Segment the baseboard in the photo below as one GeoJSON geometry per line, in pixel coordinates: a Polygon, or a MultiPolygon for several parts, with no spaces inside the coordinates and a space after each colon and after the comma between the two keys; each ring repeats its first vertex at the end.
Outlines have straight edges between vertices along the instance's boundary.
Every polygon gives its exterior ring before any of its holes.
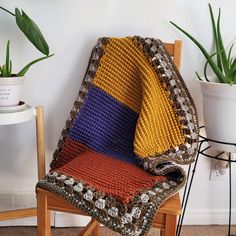
{"type": "MultiPolygon", "coordinates": [[[[229,220],[229,211],[227,210],[203,210],[195,211],[191,210],[193,211],[188,211],[185,215],[184,219],[183,224],[188,225],[211,225],[215,224],[222,225],[227,225],[229,220]]],[[[236,224],[236,211],[234,208],[231,212],[231,218],[232,224],[236,224]]]]}
{"type": "MultiPolygon", "coordinates": [[[[35,193],[29,192],[18,192],[14,193],[10,192],[4,192],[0,193],[0,211],[7,211],[11,210],[28,208],[32,207],[36,207],[36,198],[35,193]]],[[[30,218],[25,218],[12,220],[0,221],[0,226],[19,226],[23,225],[28,226],[33,226],[37,225],[37,221],[36,217],[28,217],[30,218]]]]}
{"type": "Polygon", "coordinates": [[[31,217],[29,218],[25,218],[12,220],[0,221],[0,227],[7,226],[37,226],[37,221],[36,217],[31,217]]]}
{"type": "MultiPolygon", "coordinates": [[[[218,224],[223,225],[228,224],[228,210],[218,210],[202,209],[198,211],[194,211],[194,210],[186,212],[183,224],[190,225],[207,225],[218,224]]],[[[0,193],[0,211],[23,208],[36,207],[36,199],[35,194],[31,192],[27,193],[0,193]]],[[[52,226],[54,223],[56,227],[65,227],[84,226],[89,222],[90,218],[83,216],[78,216],[73,214],[69,214],[58,212],[54,213],[56,214],[52,214],[52,226]]],[[[36,217],[27,218],[19,219],[14,220],[0,221],[0,226],[16,226],[21,225],[32,226],[37,225],[36,217]]],[[[236,209],[232,209],[232,224],[236,224],[236,209]]]]}
{"type": "Polygon", "coordinates": [[[73,214],[64,213],[60,212],[55,212],[55,216],[54,214],[55,219],[54,224],[55,222],[55,227],[78,227],[78,226],[82,227],[87,225],[91,218],[89,217],[84,216],[80,216],[73,214]]]}

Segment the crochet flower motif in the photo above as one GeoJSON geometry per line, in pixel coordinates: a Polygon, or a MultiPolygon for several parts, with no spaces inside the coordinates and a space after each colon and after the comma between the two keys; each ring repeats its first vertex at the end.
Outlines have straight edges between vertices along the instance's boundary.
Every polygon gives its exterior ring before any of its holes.
{"type": "Polygon", "coordinates": [[[155,191],[158,193],[162,193],[163,191],[163,189],[158,187],[154,189],[156,190],[155,191]]]}
{"type": "Polygon", "coordinates": [[[67,177],[64,175],[59,175],[61,176],[57,176],[56,179],[59,180],[65,180],[67,177]]]}
{"type": "Polygon", "coordinates": [[[78,184],[74,186],[74,191],[77,192],[82,192],[84,187],[81,183],[78,183],[78,184]]]}
{"type": "Polygon", "coordinates": [[[170,185],[166,182],[163,182],[162,185],[164,189],[170,189],[170,185]]]}
{"type": "Polygon", "coordinates": [[[174,181],[169,181],[170,185],[173,186],[177,186],[177,183],[174,181]]]}
{"type": "Polygon", "coordinates": [[[118,215],[118,208],[114,207],[110,207],[112,208],[108,209],[108,214],[113,217],[119,216],[118,215]]]}
{"type": "Polygon", "coordinates": [[[139,208],[140,207],[133,207],[131,212],[131,216],[136,219],[138,219],[140,217],[141,211],[139,208]]]}
{"type": "Polygon", "coordinates": [[[99,200],[95,201],[95,206],[100,209],[104,209],[105,207],[105,200],[103,199],[97,199],[99,200]]]}
{"type": "Polygon", "coordinates": [[[156,194],[156,192],[151,190],[149,190],[148,193],[150,196],[155,196],[156,194]]]}
{"type": "Polygon", "coordinates": [[[58,173],[56,172],[52,172],[48,174],[50,175],[49,176],[53,177],[57,177],[58,175],[58,173]]]}
{"type": "Polygon", "coordinates": [[[74,179],[72,178],[70,178],[66,180],[63,182],[67,185],[73,185],[74,183],[74,179]]]}
{"type": "Polygon", "coordinates": [[[143,203],[147,203],[149,201],[149,197],[148,194],[144,193],[143,193],[140,198],[141,198],[141,202],[143,203]]]}
{"type": "Polygon", "coordinates": [[[91,201],[93,198],[93,192],[90,190],[89,190],[84,194],[83,198],[84,196],[84,199],[88,200],[86,201],[91,201]]]}
{"type": "Polygon", "coordinates": [[[125,224],[132,222],[133,219],[131,214],[130,213],[126,213],[125,215],[121,217],[121,221],[124,225],[125,224]]]}

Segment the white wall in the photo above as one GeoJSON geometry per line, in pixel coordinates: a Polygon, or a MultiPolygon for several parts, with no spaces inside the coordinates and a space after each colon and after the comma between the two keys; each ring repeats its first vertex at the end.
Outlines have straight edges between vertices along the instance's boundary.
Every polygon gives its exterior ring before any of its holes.
{"type": "MultiPolygon", "coordinates": [[[[167,0],[163,1],[159,0],[122,0],[118,1],[112,0],[89,0],[85,1],[79,0],[43,0],[39,1],[27,0],[14,0],[10,1],[2,0],[0,5],[12,10],[17,6],[24,9],[40,26],[50,46],[51,52],[56,53],[54,57],[32,67],[27,74],[25,84],[23,100],[32,105],[43,105],[45,109],[46,135],[46,148],[48,160],[50,160],[61,130],[67,117],[78,91],[88,60],[92,48],[97,38],[101,36],[110,36],[121,37],[129,35],[140,35],[160,38],[164,41],[172,41],[177,38],[184,40],[182,67],[181,71],[184,78],[198,108],[201,125],[202,123],[201,97],[198,83],[195,78],[194,70],[201,72],[204,63],[204,59],[192,43],[170,25],[168,21],[172,20],[191,32],[210,49],[212,40],[211,29],[207,4],[206,0],[167,0]]],[[[34,193],[34,188],[36,181],[36,171],[34,129],[34,121],[18,125],[0,127],[0,208],[4,210],[10,201],[11,207],[25,204],[24,200],[19,204],[19,196],[27,196],[34,193]]],[[[210,167],[210,161],[200,156],[199,163],[188,207],[187,223],[227,223],[228,192],[227,179],[219,182],[209,181],[210,167]]],[[[0,11],[0,61],[3,65],[5,46],[7,39],[11,39],[11,48],[14,70],[18,71],[24,64],[40,55],[27,41],[15,25],[13,17],[0,11]]],[[[216,11],[219,5],[222,10],[222,31],[226,44],[229,45],[235,38],[234,10],[236,6],[236,0],[223,1],[217,0],[210,1],[216,11]]],[[[236,177],[236,169],[234,165],[233,174],[233,190],[235,195],[236,177]]],[[[236,201],[233,205],[235,215],[236,207],[236,201]]]]}

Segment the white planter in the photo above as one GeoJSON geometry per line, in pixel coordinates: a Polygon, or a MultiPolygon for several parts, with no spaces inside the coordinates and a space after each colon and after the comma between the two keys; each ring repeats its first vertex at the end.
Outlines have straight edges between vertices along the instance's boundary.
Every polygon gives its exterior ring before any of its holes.
{"type": "Polygon", "coordinates": [[[24,77],[16,77],[4,78],[0,77],[0,106],[17,106],[19,103],[22,89],[24,81],[24,77]]]}
{"type": "MultiPolygon", "coordinates": [[[[203,103],[204,125],[205,125],[207,138],[224,142],[236,143],[236,85],[232,85],[212,82],[199,81],[200,83],[202,93],[203,97],[203,103]]],[[[209,142],[211,146],[219,150],[230,152],[236,152],[236,147],[234,146],[214,143],[215,142],[209,142]]]]}

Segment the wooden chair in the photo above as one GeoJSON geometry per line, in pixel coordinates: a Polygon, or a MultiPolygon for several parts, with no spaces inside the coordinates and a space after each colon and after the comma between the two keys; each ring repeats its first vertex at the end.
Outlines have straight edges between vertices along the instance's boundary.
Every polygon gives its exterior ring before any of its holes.
{"type": "MultiPolygon", "coordinates": [[[[48,191],[46,191],[38,187],[36,191],[37,195],[37,203],[38,236],[51,236],[50,210],[71,213],[81,215],[86,215],[85,213],[71,205],[65,200],[59,196],[48,191]]],[[[181,205],[180,200],[178,192],[176,195],[172,197],[168,200],[162,205],[157,213],[154,221],[152,227],[161,229],[161,236],[176,236],[176,230],[177,218],[181,213],[181,205]]],[[[177,40],[173,43],[165,43],[165,46],[172,57],[174,62],[179,70],[180,65],[182,41],[177,40]]],[[[87,236],[91,235],[96,236],[100,236],[100,225],[95,219],[91,219],[89,223],[84,229],[80,235],[83,236],[87,236]]],[[[41,142],[37,144],[41,147],[38,150],[39,157],[38,161],[39,165],[39,170],[38,168],[40,178],[45,175],[45,159],[44,144],[44,140],[41,136],[41,142]]],[[[43,124],[41,124],[41,128],[43,129],[43,124]]]]}

